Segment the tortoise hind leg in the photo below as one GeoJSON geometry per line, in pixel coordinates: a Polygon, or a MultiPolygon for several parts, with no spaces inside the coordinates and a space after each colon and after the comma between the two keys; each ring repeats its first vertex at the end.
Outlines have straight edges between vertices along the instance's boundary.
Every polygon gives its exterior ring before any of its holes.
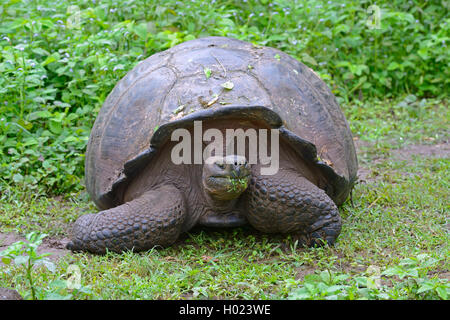
{"type": "Polygon", "coordinates": [[[341,220],[337,207],[324,191],[297,173],[289,170],[281,170],[274,176],[252,176],[247,192],[246,209],[248,221],[257,229],[264,232],[290,233],[299,237],[303,244],[309,246],[320,245],[324,243],[333,244],[341,230],[341,220]]]}
{"type": "Polygon", "coordinates": [[[103,211],[97,214],[87,214],[80,217],[75,223],[72,234],[72,241],[67,244],[67,248],[73,251],[87,251],[102,254],[108,250],[116,252],[121,252],[127,250],[141,251],[150,249],[156,245],[167,246],[173,243],[179,236],[186,212],[185,202],[181,193],[176,187],[167,185],[147,192],[138,198],[114,208],[103,211]]]}

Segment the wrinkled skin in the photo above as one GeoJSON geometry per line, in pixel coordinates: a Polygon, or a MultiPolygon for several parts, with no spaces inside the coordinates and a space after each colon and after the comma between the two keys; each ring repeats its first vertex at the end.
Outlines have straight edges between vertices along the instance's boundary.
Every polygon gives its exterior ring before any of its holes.
{"type": "MultiPolygon", "coordinates": [[[[334,243],[341,230],[341,221],[336,205],[319,186],[322,176],[284,142],[280,140],[280,169],[275,175],[260,175],[260,163],[250,165],[244,156],[232,155],[221,157],[215,156],[207,159],[203,165],[176,165],[171,162],[170,151],[176,143],[170,142],[160,151],[157,159],[150,164],[130,184],[124,194],[123,204],[96,214],[88,214],[80,217],[75,223],[72,240],[66,247],[77,252],[81,250],[102,254],[108,250],[116,252],[127,250],[142,251],[157,246],[169,246],[183,233],[197,224],[208,226],[237,226],[249,223],[258,230],[270,233],[288,233],[298,236],[302,243],[309,246],[334,243]]],[[[208,126],[224,130],[228,128],[260,128],[261,124],[236,120],[232,121],[212,122],[208,126]]]]}

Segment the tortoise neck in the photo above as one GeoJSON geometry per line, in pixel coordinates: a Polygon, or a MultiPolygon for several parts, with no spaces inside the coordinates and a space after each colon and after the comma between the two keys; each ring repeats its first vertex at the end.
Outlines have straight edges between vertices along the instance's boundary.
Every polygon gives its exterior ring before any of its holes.
{"type": "Polygon", "coordinates": [[[237,201],[239,197],[230,200],[226,200],[218,199],[215,197],[210,193],[204,189],[203,189],[207,205],[214,211],[219,213],[220,212],[229,212],[233,210],[236,205],[237,201]]]}

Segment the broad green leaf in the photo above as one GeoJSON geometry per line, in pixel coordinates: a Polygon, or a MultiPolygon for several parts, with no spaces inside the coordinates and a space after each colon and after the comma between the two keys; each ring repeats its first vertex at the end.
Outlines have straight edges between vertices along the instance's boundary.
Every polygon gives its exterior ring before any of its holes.
{"type": "Polygon", "coordinates": [[[317,66],[317,63],[315,59],[311,57],[308,53],[305,52],[301,54],[301,58],[303,62],[308,63],[314,66],[317,66]]]}
{"type": "Polygon", "coordinates": [[[138,25],[135,25],[133,29],[133,30],[135,34],[139,36],[139,38],[143,39],[144,41],[147,37],[148,32],[147,28],[147,24],[146,23],[142,23],[138,25]]]}
{"type": "Polygon", "coordinates": [[[51,119],[49,123],[49,128],[52,133],[56,134],[60,134],[62,131],[62,126],[60,121],[56,121],[53,119],[51,119]]]}
{"type": "Polygon", "coordinates": [[[23,176],[19,173],[17,173],[13,175],[13,180],[15,183],[19,183],[23,181],[23,176]]]}
{"type": "Polygon", "coordinates": [[[44,110],[46,111],[37,111],[30,114],[29,113],[28,119],[31,121],[41,118],[50,118],[52,117],[52,113],[48,112],[50,111],[44,110]]]}
{"type": "Polygon", "coordinates": [[[56,267],[54,263],[47,259],[44,259],[40,261],[40,264],[43,264],[47,269],[49,271],[52,273],[54,273],[56,271],[56,267]]]}
{"type": "Polygon", "coordinates": [[[51,63],[59,60],[60,58],[60,57],[59,53],[55,52],[54,52],[45,59],[41,64],[41,66],[45,66],[51,63]]]}
{"type": "Polygon", "coordinates": [[[388,65],[387,70],[394,70],[400,68],[400,65],[396,62],[392,62],[388,65]]]}
{"type": "Polygon", "coordinates": [[[344,33],[346,33],[350,31],[350,27],[348,25],[344,24],[341,24],[337,26],[333,29],[334,34],[336,35],[341,32],[344,33]]]}
{"type": "Polygon", "coordinates": [[[45,297],[46,300],[68,300],[72,299],[72,294],[63,295],[55,292],[50,292],[52,293],[48,293],[45,297]]]}
{"type": "Polygon", "coordinates": [[[25,264],[28,263],[29,259],[29,256],[28,256],[21,255],[14,258],[14,263],[17,265],[25,264]]]}
{"type": "Polygon", "coordinates": [[[14,20],[9,24],[9,28],[14,29],[20,28],[21,27],[25,25],[28,21],[29,20],[23,19],[16,19],[14,20]]]}
{"type": "Polygon", "coordinates": [[[49,56],[50,54],[49,52],[41,48],[33,48],[32,51],[33,52],[39,55],[44,56],[49,56]]]}
{"type": "Polygon", "coordinates": [[[422,283],[422,284],[417,291],[417,293],[420,293],[434,289],[434,283],[426,282],[422,283]]]}
{"type": "Polygon", "coordinates": [[[437,286],[436,291],[441,299],[446,300],[447,300],[449,288],[447,287],[438,287],[437,286]]]}

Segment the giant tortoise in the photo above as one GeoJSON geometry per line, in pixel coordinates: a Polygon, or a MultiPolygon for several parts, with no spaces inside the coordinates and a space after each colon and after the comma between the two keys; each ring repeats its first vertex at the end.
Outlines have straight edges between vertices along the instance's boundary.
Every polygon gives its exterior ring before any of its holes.
{"type": "Polygon", "coordinates": [[[71,250],[97,253],[147,250],[155,246],[170,246],[180,235],[195,226],[231,227],[249,224],[261,232],[291,234],[308,246],[334,243],[340,232],[342,223],[337,207],[347,199],[356,180],[357,158],[349,126],[333,94],[324,82],[308,67],[279,50],[224,37],[207,37],[185,42],[165,51],[153,55],[141,62],[120,81],[108,96],[95,121],[87,147],[85,167],[86,189],[101,212],[81,216],[75,223],[71,240],[67,246],[71,250]],[[245,150],[236,151],[231,141],[222,142],[223,148],[210,148],[211,156],[204,159],[199,157],[220,135],[204,137],[210,128],[212,133],[244,132],[245,150]],[[268,147],[266,159],[278,157],[277,170],[268,174],[261,174],[269,165],[260,160],[259,151],[268,147]],[[259,135],[258,149],[251,139],[251,132],[267,132],[259,135]],[[186,148],[180,148],[181,134],[191,135],[191,142],[182,141],[186,148]],[[248,160],[254,155],[252,150],[259,150],[254,163],[248,160]],[[175,148],[184,161],[174,160],[175,148]],[[202,132],[195,132],[201,124],[202,132]]]}

